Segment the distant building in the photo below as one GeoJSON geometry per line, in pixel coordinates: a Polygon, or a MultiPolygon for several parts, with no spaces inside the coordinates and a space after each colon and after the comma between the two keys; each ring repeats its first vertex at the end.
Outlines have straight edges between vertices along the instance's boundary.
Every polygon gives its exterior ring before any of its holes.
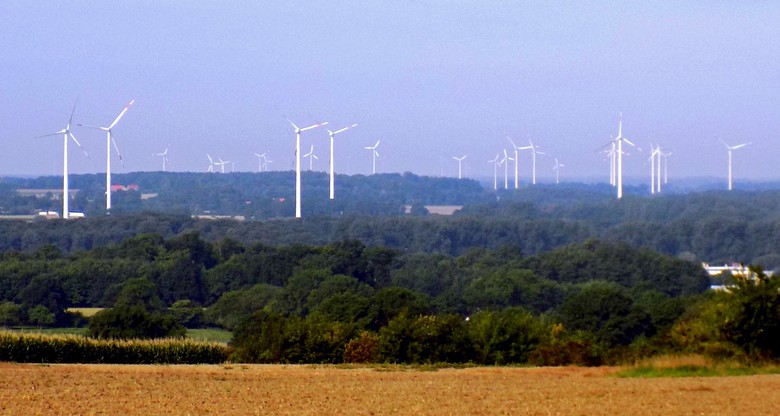
{"type": "MultiPolygon", "coordinates": [[[[754,274],[749,269],[749,267],[741,263],[733,263],[730,265],[726,264],[722,266],[711,266],[707,263],[702,263],[702,266],[714,282],[710,286],[710,290],[726,290],[728,285],[723,281],[722,274],[728,272],[732,276],[736,278],[755,278],[754,274]]],[[[766,271],[766,276],[770,276],[774,273],[771,271],[766,271]]]]}
{"type": "Polygon", "coordinates": [[[121,184],[116,184],[111,186],[111,188],[110,188],[112,192],[123,191],[138,191],[140,190],[140,186],[136,184],[130,184],[126,186],[121,184]]]}

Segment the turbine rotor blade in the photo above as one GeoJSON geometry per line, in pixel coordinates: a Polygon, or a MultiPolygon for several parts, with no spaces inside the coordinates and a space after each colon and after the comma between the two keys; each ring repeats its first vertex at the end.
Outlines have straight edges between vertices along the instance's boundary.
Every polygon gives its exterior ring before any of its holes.
{"type": "Polygon", "coordinates": [[[73,133],[68,132],[68,133],[70,137],[78,146],[82,151],[86,157],[90,157],[84,148],[72,134],[73,133]]]}
{"type": "Polygon", "coordinates": [[[116,118],[110,125],[108,128],[109,129],[113,128],[123,116],[134,102],[134,99],[128,103],[116,118]]]}

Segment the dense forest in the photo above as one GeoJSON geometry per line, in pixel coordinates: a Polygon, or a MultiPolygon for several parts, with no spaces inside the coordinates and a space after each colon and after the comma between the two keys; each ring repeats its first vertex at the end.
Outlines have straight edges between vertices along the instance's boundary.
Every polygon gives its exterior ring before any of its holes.
{"type": "Polygon", "coordinates": [[[346,241],[320,246],[298,245],[272,247],[264,244],[246,246],[227,238],[212,244],[192,232],[168,239],[152,234],[137,235],[118,244],[66,255],[51,245],[29,254],[5,252],[0,261],[0,324],[62,325],[73,321],[65,312],[68,307],[126,307],[142,305],[143,310],[169,311],[185,326],[219,326],[233,331],[258,311],[287,319],[307,319],[351,325],[352,331],[379,331],[400,314],[468,317],[486,311],[503,311],[511,308],[566,324],[569,328],[589,331],[600,343],[628,345],[638,337],[649,337],[668,328],[684,310],[685,299],[707,290],[710,279],[697,264],[622,244],[593,241],[563,247],[531,257],[510,246],[497,250],[472,249],[459,256],[417,253],[409,254],[386,248],[366,246],[357,241],[346,241]],[[609,310],[596,317],[583,318],[597,302],[609,310]]]}

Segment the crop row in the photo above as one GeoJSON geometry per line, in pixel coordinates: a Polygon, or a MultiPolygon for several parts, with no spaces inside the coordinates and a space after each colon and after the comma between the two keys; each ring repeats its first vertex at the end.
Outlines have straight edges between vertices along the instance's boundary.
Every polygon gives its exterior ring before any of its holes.
{"type": "Polygon", "coordinates": [[[74,335],[48,335],[0,331],[0,361],[46,363],[95,363],[118,364],[211,364],[225,362],[230,354],[230,348],[224,344],[207,342],[201,342],[185,339],[131,340],[97,340],[74,335]]]}

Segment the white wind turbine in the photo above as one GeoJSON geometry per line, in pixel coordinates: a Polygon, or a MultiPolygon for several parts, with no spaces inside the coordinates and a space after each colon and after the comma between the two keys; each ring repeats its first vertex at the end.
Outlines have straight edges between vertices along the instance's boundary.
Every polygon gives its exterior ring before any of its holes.
{"type": "Polygon", "coordinates": [[[732,151],[739,149],[751,144],[751,142],[749,142],[737,145],[731,146],[722,140],[720,140],[723,145],[727,148],[728,152],[728,189],[729,191],[733,190],[732,164],[732,151]]]}
{"type": "Polygon", "coordinates": [[[559,163],[558,159],[556,157],[555,159],[555,163],[553,167],[554,172],[555,170],[556,176],[556,184],[559,184],[559,174],[560,168],[566,166],[563,164],[559,163]]]}
{"type": "Polygon", "coordinates": [[[309,169],[307,170],[311,171],[313,166],[313,159],[318,159],[318,158],[314,153],[314,147],[315,146],[311,145],[310,152],[304,155],[303,154],[303,158],[309,158],[309,169]]]}
{"type": "Polygon", "coordinates": [[[461,158],[453,156],[453,160],[454,158],[457,162],[458,160],[458,179],[462,179],[462,162],[467,156],[468,155],[463,155],[461,158]]]}
{"type": "Polygon", "coordinates": [[[508,189],[508,167],[509,161],[515,160],[510,157],[509,157],[507,152],[506,149],[503,149],[504,156],[499,163],[499,165],[503,164],[504,166],[505,174],[505,178],[504,182],[505,188],[503,189],[508,189]]]}
{"type": "Polygon", "coordinates": [[[168,151],[168,147],[167,146],[163,152],[154,154],[154,156],[158,156],[162,158],[162,171],[166,173],[166,165],[168,161],[168,157],[167,155],[168,151]]]}
{"type": "Polygon", "coordinates": [[[319,123],[302,128],[300,128],[290,120],[286,120],[294,127],[296,136],[296,145],[295,149],[296,161],[295,165],[296,173],[295,188],[296,210],[296,218],[301,218],[301,177],[300,160],[301,156],[300,147],[300,132],[312,129],[329,124],[327,122],[319,123]]]}
{"type": "Polygon", "coordinates": [[[376,149],[378,146],[380,142],[378,139],[374,146],[368,146],[364,148],[367,150],[371,150],[372,152],[372,174],[376,174],[376,158],[380,156],[379,155],[376,149]]]}
{"type": "Polygon", "coordinates": [[[651,169],[651,194],[655,194],[657,189],[660,194],[660,161],[661,153],[660,146],[655,146],[650,142],[651,156],[647,159],[650,161],[651,169]],[[656,158],[658,158],[658,172],[656,175],[656,158]],[[658,176],[658,184],[656,184],[656,176],[658,176]]]}
{"type": "Polygon", "coordinates": [[[225,165],[232,162],[228,161],[225,161],[220,158],[218,158],[219,160],[220,161],[213,164],[215,165],[219,165],[221,170],[221,173],[225,174],[225,165]]]}
{"type": "Polygon", "coordinates": [[[623,153],[622,146],[624,141],[631,146],[636,146],[630,140],[622,136],[622,112],[620,115],[618,136],[605,145],[604,147],[611,145],[616,147],[614,151],[615,151],[617,161],[616,174],[617,178],[616,182],[617,190],[617,198],[621,199],[623,195],[622,166],[622,159],[623,153]]]}
{"type": "Polygon", "coordinates": [[[80,126],[106,131],[106,209],[107,211],[111,209],[111,146],[112,143],[121,162],[122,158],[117,145],[112,135],[112,130],[114,127],[127,111],[134,102],[134,99],[128,103],[110,125],[106,127],[90,126],[82,124],[77,124],[80,126]]]}
{"type": "Polygon", "coordinates": [[[508,135],[507,138],[510,142],[513,147],[514,151],[514,161],[515,159],[514,168],[515,172],[514,173],[515,176],[514,183],[515,190],[519,188],[519,151],[524,150],[533,149],[529,146],[518,147],[508,135]]]}
{"type": "Polygon", "coordinates": [[[535,146],[529,138],[529,144],[531,145],[527,147],[527,148],[531,150],[532,156],[532,184],[536,185],[536,155],[538,154],[543,155],[546,153],[538,151],[538,146],[535,146]]]}
{"type": "Polygon", "coordinates": [[[257,153],[253,153],[254,155],[258,157],[258,173],[263,171],[263,161],[266,157],[266,153],[259,154],[257,153]]]}
{"type": "Polygon", "coordinates": [[[207,156],[209,160],[209,166],[207,170],[207,172],[214,172],[214,166],[218,165],[218,163],[214,162],[214,161],[211,156],[207,154],[207,156]]]}
{"type": "Polygon", "coordinates": [[[330,139],[330,160],[329,165],[330,171],[330,175],[329,179],[330,183],[330,188],[329,199],[333,200],[335,196],[335,189],[334,191],[335,183],[334,156],[334,136],[349,129],[357,126],[357,124],[353,124],[351,125],[335,131],[328,130],[329,135],[330,139]]]}
{"type": "Polygon", "coordinates": [[[72,134],[70,129],[76,104],[75,102],[68,122],[65,128],[57,132],[36,137],[43,137],[54,136],[62,134],[63,136],[63,193],[62,197],[63,201],[63,219],[67,219],[70,217],[69,210],[69,194],[68,171],[68,138],[70,137],[79,147],[86,156],[89,156],[84,149],[72,134]]]}
{"type": "Polygon", "coordinates": [[[611,145],[611,149],[602,151],[609,157],[610,171],[610,185],[614,187],[616,184],[616,145],[612,137],[610,137],[610,141],[609,145],[611,145]]]}
{"type": "Polygon", "coordinates": [[[668,184],[668,156],[672,156],[672,152],[665,152],[667,153],[662,153],[662,154],[664,161],[664,184],[668,184]]]}
{"type": "Polygon", "coordinates": [[[488,163],[492,163],[494,168],[494,190],[497,190],[497,169],[500,164],[499,161],[499,154],[496,154],[495,158],[493,159],[488,161],[488,163]]]}

